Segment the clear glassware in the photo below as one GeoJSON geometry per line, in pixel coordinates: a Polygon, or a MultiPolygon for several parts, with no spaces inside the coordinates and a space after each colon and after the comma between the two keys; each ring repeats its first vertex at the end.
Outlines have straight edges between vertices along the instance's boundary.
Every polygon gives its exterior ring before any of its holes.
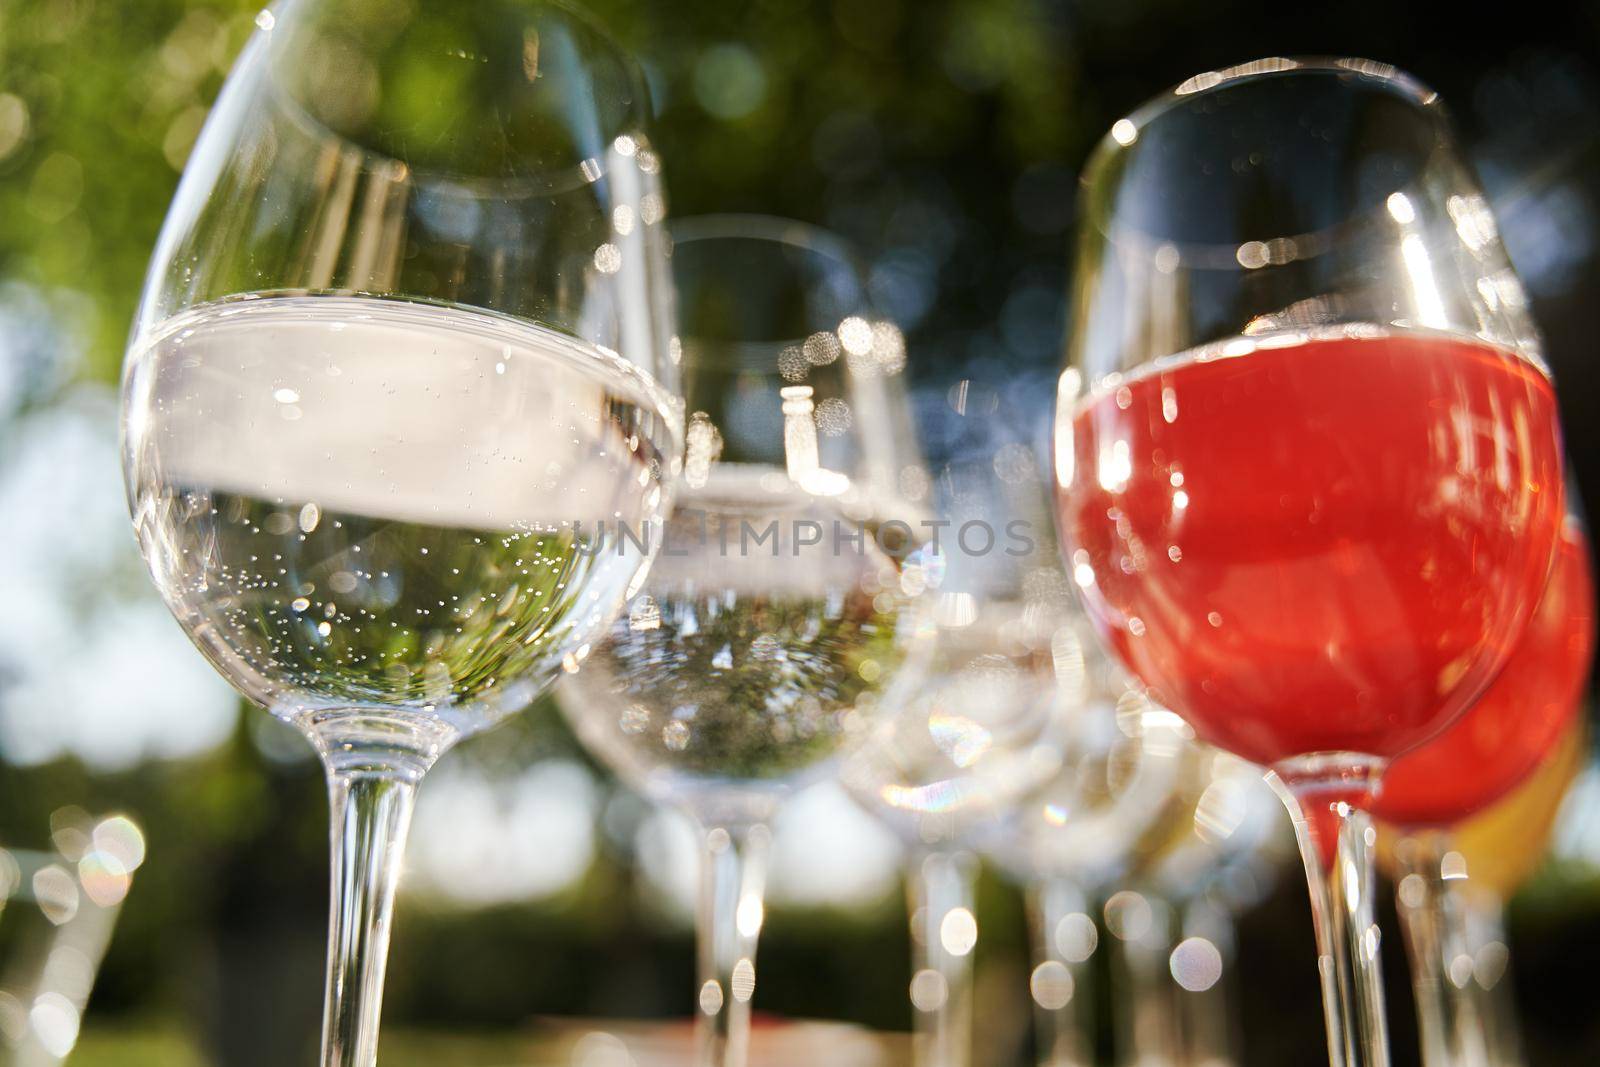
{"type": "Polygon", "coordinates": [[[1238,1019],[1234,979],[1235,949],[1234,916],[1265,896],[1284,857],[1288,837],[1280,804],[1262,779],[1259,768],[1221,752],[1188,741],[1173,801],[1130,863],[1121,882],[1148,904],[1151,920],[1137,936],[1112,938],[1121,960],[1114,972],[1126,989],[1116,1000],[1120,1015],[1118,1061],[1131,1064],[1160,1062],[1225,1065],[1238,1063],[1238,1019]]]}
{"type": "Polygon", "coordinates": [[[1450,723],[1494,677],[1541,594],[1562,518],[1562,466],[1553,391],[1519,284],[1504,255],[1490,210],[1457,153],[1438,95],[1391,68],[1371,61],[1272,58],[1194,77],[1115,124],[1085,170],[1069,361],[1059,392],[1056,467],[1065,557],[1101,635],[1162,704],[1185,716],[1202,739],[1267,767],[1297,822],[1316,917],[1331,1061],[1340,1067],[1389,1061],[1373,911],[1369,800],[1387,762],[1450,723]]]}
{"type": "MultiPolygon", "coordinates": [[[[1105,952],[1096,913],[1103,912],[1114,941],[1123,938],[1131,927],[1155,922],[1148,898],[1117,890],[1131,875],[1140,859],[1173,835],[1193,746],[1183,722],[1132,690],[1081,621],[1076,652],[1092,681],[1088,700],[1079,713],[1085,727],[1058,773],[1012,805],[997,822],[982,829],[982,850],[1024,886],[1033,954],[1030,983],[1039,1067],[1083,1067],[1096,1061],[1097,998],[1094,959],[1105,952]]],[[[1112,1000],[1114,1017],[1126,1005],[1121,997],[1112,1000]]]]}
{"type": "Polygon", "coordinates": [[[468,5],[391,6],[361,0],[290,0],[263,12],[194,149],[152,259],[124,370],[123,460],[133,524],[156,585],[201,652],[250,700],[301,729],[327,765],[332,815],[332,902],[323,1063],[367,1067],[374,1062],[394,890],[417,782],[454,741],[522,708],[612,620],[648,554],[598,525],[622,515],[638,528],[660,521],[682,453],[658,162],[645,135],[647,96],[637,67],[598,27],[563,5],[496,0],[468,5]]]}
{"type": "MultiPolygon", "coordinates": [[[[1453,827],[1450,832],[1451,869],[1452,878],[1445,880],[1444,891],[1457,899],[1454,909],[1464,918],[1461,940],[1471,960],[1470,981],[1466,983],[1472,1013],[1482,1027],[1489,1061],[1495,1067],[1518,1067],[1525,1062],[1514,987],[1510,943],[1504,915],[1506,903],[1542,867],[1574,783],[1588,766],[1591,734],[1585,717],[1580,715],[1533,775],[1492,806],[1453,827]]],[[[1413,913],[1402,875],[1394,878],[1402,923],[1408,922],[1413,913]]],[[[1431,966],[1413,971],[1414,983],[1431,970],[1431,966]]],[[[1451,973],[1450,961],[1441,961],[1443,974],[1451,973]]],[[[1462,967],[1457,962],[1454,975],[1461,977],[1462,967]]],[[[1432,902],[1426,895],[1421,903],[1425,907],[1432,902]]]]}
{"type": "Polygon", "coordinates": [[[856,800],[898,834],[908,847],[908,909],[911,919],[914,1062],[927,1067],[965,1067],[973,1058],[973,953],[978,937],[974,896],[977,846],[1022,804],[1038,802],[1052,787],[1074,792],[1073,815],[1094,790],[1089,762],[1106,751],[1121,676],[1105,657],[1093,654],[1092,638],[1059,561],[1048,512],[1048,472],[1031,447],[1044,426],[1011,404],[980,400],[987,387],[967,381],[954,387],[955,402],[938,406],[938,416],[950,424],[928,431],[950,445],[951,454],[934,467],[930,525],[939,550],[933,637],[923,668],[841,769],[841,778],[856,800]]]}
{"type": "Polygon", "coordinates": [[[838,239],[801,223],[762,217],[721,215],[674,224],[672,266],[677,287],[688,442],[675,510],[647,581],[564,687],[562,706],[584,744],[644,794],[687,811],[702,827],[705,843],[699,922],[697,1062],[708,1067],[739,1067],[746,1058],[770,819],[784,795],[832,768],[915,669],[923,642],[920,602],[932,565],[920,523],[929,481],[917,453],[904,391],[905,343],[895,324],[874,313],[848,250],[838,239]]]}
{"type": "Polygon", "coordinates": [[[1073,879],[1063,876],[1028,881],[1025,890],[1033,966],[1029,974],[1029,990],[1033,1007],[1037,1067],[1090,1067],[1097,1062],[1097,1020],[1092,960],[1102,941],[1093,901],[1073,879]]]}
{"type": "Polygon", "coordinates": [[[1507,1054],[1501,1034],[1514,1034],[1514,1016],[1484,996],[1499,983],[1481,981],[1476,962],[1480,942],[1497,941],[1503,946],[1491,873],[1496,861],[1542,849],[1554,810],[1529,810],[1511,828],[1520,841],[1496,840],[1489,859],[1480,847],[1470,858],[1460,845],[1456,828],[1465,824],[1541,779],[1551,781],[1535,798],[1558,797],[1570,774],[1570,751],[1583,733],[1583,703],[1593,658],[1595,604],[1587,538],[1576,520],[1567,523],[1545,594],[1504,669],[1473,707],[1441,734],[1393,763],[1372,814],[1400,836],[1393,848],[1397,909],[1408,950],[1424,1063],[1431,1067],[1498,1064],[1507,1054]]]}

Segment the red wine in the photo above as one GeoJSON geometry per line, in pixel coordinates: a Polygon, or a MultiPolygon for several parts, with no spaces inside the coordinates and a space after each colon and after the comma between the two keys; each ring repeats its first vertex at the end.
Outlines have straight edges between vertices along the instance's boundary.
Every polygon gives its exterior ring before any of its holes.
{"type": "Polygon", "coordinates": [[[1542,600],[1504,670],[1467,713],[1437,737],[1388,766],[1372,814],[1404,828],[1453,825],[1490,805],[1531,775],[1556,748],[1580,710],[1595,646],[1594,592],[1586,541],[1576,524],[1571,524],[1559,543],[1556,565],[1542,600]]]}
{"type": "Polygon", "coordinates": [[[1159,701],[1186,717],[1204,740],[1264,765],[1323,751],[1391,758],[1436,734],[1482,692],[1509,655],[1545,585],[1563,512],[1561,448],[1552,384],[1536,365],[1489,343],[1427,332],[1355,327],[1336,335],[1243,338],[1167,360],[1127,380],[1110,380],[1078,404],[1058,446],[1059,509],[1068,562],[1102,634],[1159,701]]]}

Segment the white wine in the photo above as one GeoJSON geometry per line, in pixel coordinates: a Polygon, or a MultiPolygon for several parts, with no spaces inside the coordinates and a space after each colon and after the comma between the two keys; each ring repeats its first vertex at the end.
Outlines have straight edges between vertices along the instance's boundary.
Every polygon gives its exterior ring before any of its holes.
{"type": "Polygon", "coordinates": [[[854,519],[835,501],[799,490],[780,470],[733,470],[724,465],[703,489],[682,491],[648,581],[575,676],[567,680],[563,705],[585,744],[637,785],[658,796],[719,801],[742,792],[782,789],[838,754],[856,724],[871,715],[903,671],[918,637],[916,582],[902,580],[919,559],[882,535],[877,522],[854,519]]]}
{"type": "Polygon", "coordinates": [[[675,404],[642,372],[620,358],[543,327],[469,309],[365,298],[299,296],[249,299],[202,306],[176,317],[138,345],[128,361],[124,454],[135,529],[160,591],[195,643],[242,693],[285,719],[369,710],[434,718],[462,732],[477,729],[526,704],[565,664],[571,670],[616,611],[647,558],[635,542],[617,537],[618,523],[637,531],[660,521],[682,438],[675,404]]]}

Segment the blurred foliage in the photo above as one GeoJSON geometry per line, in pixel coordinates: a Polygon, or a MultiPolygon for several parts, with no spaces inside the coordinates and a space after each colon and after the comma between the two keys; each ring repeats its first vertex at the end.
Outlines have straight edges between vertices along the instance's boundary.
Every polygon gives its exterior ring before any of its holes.
{"type": "MultiPolygon", "coordinates": [[[[958,243],[1011,229],[1009,197],[990,188],[996,175],[1081,151],[1086,130],[1075,102],[1074,67],[1052,43],[1060,30],[1034,0],[972,0],[936,5],[768,0],[746,5],[664,5],[604,0],[589,6],[644,55],[661,112],[657,136],[678,163],[670,179],[677,214],[749,209],[825,222],[874,247],[907,251],[897,270],[914,272],[950,259],[958,243]],[[965,236],[952,233],[962,201],[985,211],[965,236]],[[941,175],[941,162],[962,154],[990,162],[963,172],[941,175]]],[[[151,245],[182,165],[228,67],[251,28],[258,5],[217,0],[15,0],[0,7],[0,274],[85,292],[91,299],[90,370],[97,378],[114,378],[151,245]]],[[[1058,224],[1046,247],[1059,259],[1058,224]]]]}
{"type": "Polygon", "coordinates": [[[259,5],[163,0],[111,3],[101,0],[17,0],[0,6],[0,172],[0,274],[78,290],[92,298],[90,373],[103,378],[114,378],[148,257],[179,170],[259,5]]]}

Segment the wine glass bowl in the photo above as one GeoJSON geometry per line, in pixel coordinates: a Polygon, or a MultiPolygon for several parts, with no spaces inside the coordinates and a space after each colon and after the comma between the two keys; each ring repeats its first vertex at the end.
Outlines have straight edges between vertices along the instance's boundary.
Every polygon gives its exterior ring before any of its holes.
{"type": "Polygon", "coordinates": [[[223,301],[177,316],[129,354],[126,454],[135,525],[159,589],[203,652],[246,696],[281,717],[404,716],[471,733],[522,707],[615,612],[643,554],[595,532],[602,516],[625,515],[640,528],[660,514],[676,436],[671,399],[632,365],[547,331],[488,313],[387,300],[317,296],[223,301]]]}
{"type": "Polygon", "coordinates": [[[1406,829],[1453,826],[1490,806],[1525,780],[1550,757],[1582,712],[1584,694],[1595,648],[1594,591],[1587,539],[1577,521],[1566,522],[1546,591],[1504,669],[1471,708],[1444,732],[1390,764],[1371,812],[1378,820],[1406,829]]]}
{"type": "Polygon", "coordinates": [[[1204,739],[1266,766],[1313,753],[1348,752],[1382,763],[1427,738],[1466,708],[1501,667],[1543,586],[1562,513],[1561,460],[1553,391],[1488,212],[1453,153],[1437,96],[1403,77],[1358,61],[1272,60],[1197,78],[1117,124],[1088,166],[1072,369],[1064,376],[1056,459],[1067,559],[1099,626],[1162,703],[1186,716],[1204,739]]]}
{"type": "Polygon", "coordinates": [[[721,806],[739,795],[758,808],[821,773],[842,751],[907,661],[909,599],[900,591],[901,565],[872,543],[859,554],[806,539],[817,528],[827,537],[849,519],[829,501],[803,501],[762,487],[760,475],[719,477],[699,492],[685,490],[648,581],[570,682],[578,702],[602,702],[610,714],[577,719],[578,734],[589,747],[650,795],[688,800],[692,806],[721,806]],[[739,553],[741,535],[776,522],[777,534],[747,558],[735,560],[720,554],[721,543],[739,553]]]}
{"type": "Polygon", "coordinates": [[[1006,816],[1016,800],[1055,777],[1076,748],[1075,735],[1084,732],[1088,684],[1079,633],[1065,604],[1025,604],[989,599],[973,606],[975,617],[944,620],[918,673],[918,681],[888,715],[876,723],[841,771],[845,783],[880,817],[911,842],[958,841],[973,828],[1006,816]]]}
{"type": "Polygon", "coordinates": [[[688,443],[674,511],[649,577],[568,685],[574,697],[565,704],[582,741],[649,794],[720,809],[745,800],[758,809],[822,772],[864,730],[923,644],[919,596],[933,560],[921,545],[920,506],[910,495],[926,491],[898,397],[904,344],[893,324],[873,314],[846,249],[830,236],[796,223],[762,218],[714,217],[675,225],[673,260],[680,309],[688,443]]]}
{"type": "Polygon", "coordinates": [[[1358,335],[1238,341],[1230,354],[1197,352],[1192,361],[1114,386],[1080,406],[1071,428],[1073,452],[1086,458],[1074,477],[1064,520],[1075,572],[1096,616],[1159,701],[1180,711],[1207,741],[1267,766],[1317,752],[1349,752],[1387,760],[1418,744],[1462,712],[1498,671],[1526,616],[1526,601],[1546,573],[1561,494],[1553,393],[1540,371],[1499,349],[1439,336],[1358,335]]]}
{"type": "Polygon", "coordinates": [[[646,94],[631,62],[584,18],[552,4],[497,4],[384,19],[372,4],[304,1],[266,13],[204,132],[161,235],[126,367],[124,455],[136,528],[163,594],[207,656],[248,696],[286,718],[400,714],[440,736],[479,729],[525,704],[615,611],[646,554],[602,530],[601,520],[641,529],[660,519],[681,441],[667,319],[659,167],[643,131],[646,94]],[[438,92],[419,95],[415,81],[426,77],[438,92]]]}

